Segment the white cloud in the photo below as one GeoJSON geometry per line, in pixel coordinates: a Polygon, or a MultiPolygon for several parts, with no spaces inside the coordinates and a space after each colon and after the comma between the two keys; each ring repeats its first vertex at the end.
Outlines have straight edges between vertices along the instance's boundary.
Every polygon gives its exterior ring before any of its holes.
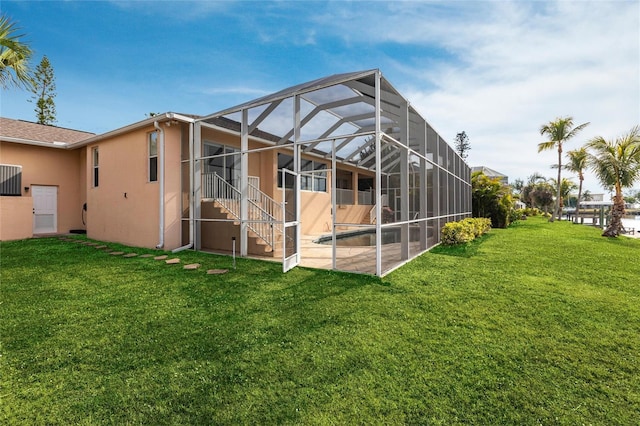
{"type": "MultiPolygon", "coordinates": [[[[559,116],[573,115],[576,124],[588,121],[593,123],[567,145],[565,150],[575,148],[597,134],[610,139],[640,123],[640,27],[638,2],[573,2],[539,3],[535,5],[506,2],[491,2],[484,5],[490,18],[466,15],[467,22],[437,36],[429,35],[430,42],[445,46],[461,61],[456,64],[444,62],[431,69],[414,69],[408,72],[428,74],[426,79],[436,87],[425,89],[408,84],[399,88],[419,111],[451,142],[457,132],[465,130],[469,136],[472,148],[469,160],[473,165],[485,165],[506,173],[512,178],[524,178],[537,171],[549,177],[556,173],[548,167],[557,161],[555,152],[537,153],[537,144],[545,139],[537,133],[541,125],[559,116]]],[[[589,175],[585,185],[593,191],[602,191],[594,177],[589,175]]],[[[405,24],[403,30],[410,34],[416,34],[405,24]]],[[[396,29],[387,36],[397,40],[396,29]]]]}

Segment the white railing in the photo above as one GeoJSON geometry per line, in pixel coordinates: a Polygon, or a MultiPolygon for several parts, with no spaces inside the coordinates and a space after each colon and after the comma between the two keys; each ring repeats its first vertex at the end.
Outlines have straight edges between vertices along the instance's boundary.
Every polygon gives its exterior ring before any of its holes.
{"type": "Polygon", "coordinates": [[[375,192],[372,190],[368,190],[370,191],[358,191],[358,204],[361,205],[373,205],[374,203],[373,201],[375,192]]]}
{"type": "Polygon", "coordinates": [[[336,204],[341,205],[353,205],[354,203],[353,190],[347,189],[336,188],[336,204]]]}
{"type": "MultiPolygon", "coordinates": [[[[275,248],[276,237],[282,234],[282,205],[274,200],[254,186],[251,182],[256,182],[256,180],[250,180],[248,187],[248,219],[247,224],[249,229],[268,244],[272,249],[275,248]]],[[[212,199],[228,211],[235,218],[241,221],[241,192],[236,188],[215,173],[202,175],[203,181],[203,198],[212,199]]]]}
{"type": "Polygon", "coordinates": [[[272,247],[276,244],[276,236],[283,234],[282,224],[283,222],[283,209],[282,204],[273,199],[249,182],[248,187],[249,220],[257,220],[260,222],[252,222],[250,225],[256,234],[272,247]]]}
{"type": "Polygon", "coordinates": [[[369,220],[370,224],[375,224],[376,222],[377,215],[376,212],[376,205],[373,205],[373,206],[369,212],[369,220]]]}

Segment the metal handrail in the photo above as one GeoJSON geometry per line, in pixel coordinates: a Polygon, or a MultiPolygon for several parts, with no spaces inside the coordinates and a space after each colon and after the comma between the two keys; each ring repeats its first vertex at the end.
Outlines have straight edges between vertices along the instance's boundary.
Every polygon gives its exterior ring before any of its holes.
{"type": "MultiPolygon", "coordinates": [[[[281,226],[282,218],[282,205],[274,200],[251,183],[248,184],[248,214],[247,227],[274,250],[277,236],[283,233],[281,226]]],[[[212,199],[217,202],[238,220],[242,220],[240,212],[241,200],[241,191],[236,188],[214,172],[213,174],[203,174],[203,197],[212,199]]]]}

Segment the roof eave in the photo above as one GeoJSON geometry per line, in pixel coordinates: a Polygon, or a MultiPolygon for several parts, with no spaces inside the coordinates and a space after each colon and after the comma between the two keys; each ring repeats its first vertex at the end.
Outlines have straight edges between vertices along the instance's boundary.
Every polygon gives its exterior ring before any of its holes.
{"type": "Polygon", "coordinates": [[[61,149],[68,149],[71,143],[63,143],[45,142],[27,139],[10,137],[4,136],[0,136],[0,140],[3,142],[16,143],[26,145],[38,146],[43,147],[61,149]]]}
{"type": "Polygon", "coordinates": [[[150,126],[155,122],[165,122],[175,120],[187,123],[191,123],[196,122],[194,118],[171,112],[166,112],[166,113],[155,115],[146,119],[120,128],[98,135],[89,138],[69,145],[68,149],[78,148],[84,146],[126,133],[142,128],[150,126]]]}

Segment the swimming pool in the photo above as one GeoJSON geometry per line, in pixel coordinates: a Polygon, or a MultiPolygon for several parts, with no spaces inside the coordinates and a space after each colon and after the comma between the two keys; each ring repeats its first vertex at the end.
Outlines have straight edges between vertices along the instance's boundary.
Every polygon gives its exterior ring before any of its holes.
{"type": "MultiPolygon", "coordinates": [[[[369,229],[341,232],[336,234],[336,247],[376,246],[376,234],[374,229],[369,229]]],[[[401,227],[394,227],[392,228],[382,228],[382,245],[397,243],[401,242],[401,227]]],[[[325,235],[313,241],[315,244],[332,245],[332,235],[325,235]]],[[[410,241],[419,241],[419,227],[412,227],[410,230],[410,241]]]]}

